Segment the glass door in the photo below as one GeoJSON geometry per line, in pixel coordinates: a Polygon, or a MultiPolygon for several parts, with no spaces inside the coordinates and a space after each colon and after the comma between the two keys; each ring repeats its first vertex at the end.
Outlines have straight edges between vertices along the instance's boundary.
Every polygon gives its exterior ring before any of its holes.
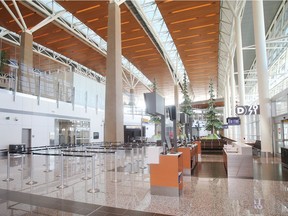
{"type": "Polygon", "coordinates": [[[283,141],[282,136],[283,138],[282,133],[283,135],[282,128],[282,124],[281,122],[279,123],[275,123],[274,127],[275,127],[275,153],[277,154],[281,154],[281,147],[283,147],[283,141]]]}
{"type": "Polygon", "coordinates": [[[284,147],[288,147],[288,120],[284,120],[282,121],[283,133],[283,145],[284,147]]]}
{"type": "Polygon", "coordinates": [[[275,128],[275,143],[276,141],[275,149],[276,147],[275,152],[277,154],[281,154],[281,148],[284,147],[288,147],[288,120],[283,120],[279,123],[276,123],[274,124],[275,128]]]}

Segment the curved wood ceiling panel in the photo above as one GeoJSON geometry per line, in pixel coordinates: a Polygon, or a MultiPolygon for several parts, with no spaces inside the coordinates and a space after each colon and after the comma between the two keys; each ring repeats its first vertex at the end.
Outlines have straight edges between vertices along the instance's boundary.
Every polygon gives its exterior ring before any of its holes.
{"type": "Polygon", "coordinates": [[[157,4],[169,30],[186,70],[194,92],[195,97],[194,100],[202,100],[207,98],[208,88],[210,78],[214,79],[214,88],[217,89],[218,60],[219,26],[220,1],[157,1],[157,4]]]}
{"type": "MultiPolygon", "coordinates": [[[[174,95],[173,90],[173,82],[167,65],[152,42],[128,8],[123,3],[121,6],[121,17],[122,55],[124,56],[140,70],[152,83],[155,78],[160,92],[165,96],[170,97],[174,95]]],[[[107,40],[108,7],[108,1],[81,1],[81,3],[73,1],[59,1],[58,3],[67,10],[69,11],[81,21],[94,31],[105,40],[107,40]]]]}
{"type": "MultiPolygon", "coordinates": [[[[33,35],[33,40],[38,43],[71,59],[105,76],[106,66],[106,57],[94,50],[88,45],[84,43],[67,31],[62,28],[54,23],[50,23],[36,31],[33,35]]],[[[43,20],[46,17],[43,17],[31,9],[26,7],[18,2],[18,6],[23,16],[28,28],[31,28],[43,20]],[[32,14],[29,16],[25,16],[25,14],[32,14]]],[[[0,25],[12,31],[17,33],[21,33],[21,29],[16,23],[6,9],[0,3],[1,14],[0,25]]],[[[17,14],[14,7],[12,3],[9,5],[11,10],[16,14],[17,14]]]]}
{"type": "MultiPolygon", "coordinates": [[[[196,97],[195,100],[206,97],[208,89],[209,77],[217,79],[218,55],[219,15],[220,5],[219,1],[158,1],[157,3],[184,64],[193,88],[196,97]]],[[[156,79],[158,87],[163,95],[169,97],[174,97],[173,81],[166,63],[163,59],[146,33],[125,4],[121,4],[122,42],[122,54],[152,81],[156,79]]],[[[106,58],[97,51],[58,24],[53,22],[36,31],[33,35],[34,41],[61,54],[66,56],[95,71],[105,75],[106,65],[106,58]]],[[[64,8],[75,16],[105,40],[107,40],[108,1],[70,1],[58,1],[64,8]]],[[[28,28],[31,28],[46,18],[38,12],[23,2],[17,2],[28,28]]],[[[17,33],[21,31],[19,27],[1,3],[0,6],[0,25],[8,29],[17,33]]],[[[12,2],[6,1],[13,12],[17,14],[12,2]]],[[[143,89],[142,85],[139,89],[143,89]]]]}

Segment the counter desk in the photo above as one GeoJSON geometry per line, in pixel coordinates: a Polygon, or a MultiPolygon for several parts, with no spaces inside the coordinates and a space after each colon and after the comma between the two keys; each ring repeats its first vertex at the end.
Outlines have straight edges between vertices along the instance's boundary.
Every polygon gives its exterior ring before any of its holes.
{"type": "Polygon", "coordinates": [[[253,162],[252,147],[243,143],[233,142],[232,145],[225,145],[223,149],[223,156],[224,166],[226,170],[228,178],[229,177],[236,177],[253,178],[253,162]]]}

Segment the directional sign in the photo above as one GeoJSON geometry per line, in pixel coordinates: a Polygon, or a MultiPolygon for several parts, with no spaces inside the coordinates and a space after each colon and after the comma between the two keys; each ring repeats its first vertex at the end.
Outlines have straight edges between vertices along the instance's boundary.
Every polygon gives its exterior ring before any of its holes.
{"type": "Polygon", "coordinates": [[[260,114],[260,106],[258,105],[246,105],[244,106],[236,106],[236,107],[235,111],[237,115],[253,115],[260,114]]]}

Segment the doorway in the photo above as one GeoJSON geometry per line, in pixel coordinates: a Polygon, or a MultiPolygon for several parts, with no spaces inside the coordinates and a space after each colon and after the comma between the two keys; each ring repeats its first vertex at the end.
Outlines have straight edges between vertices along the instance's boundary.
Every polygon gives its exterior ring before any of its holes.
{"type": "Polygon", "coordinates": [[[288,147],[288,121],[286,118],[285,120],[281,120],[281,122],[275,123],[275,141],[276,143],[275,148],[276,146],[275,153],[277,154],[281,154],[281,148],[284,147],[288,147]]]}
{"type": "Polygon", "coordinates": [[[31,136],[32,132],[31,134],[31,129],[23,128],[22,129],[22,144],[25,144],[25,148],[31,148],[31,136]]]}

